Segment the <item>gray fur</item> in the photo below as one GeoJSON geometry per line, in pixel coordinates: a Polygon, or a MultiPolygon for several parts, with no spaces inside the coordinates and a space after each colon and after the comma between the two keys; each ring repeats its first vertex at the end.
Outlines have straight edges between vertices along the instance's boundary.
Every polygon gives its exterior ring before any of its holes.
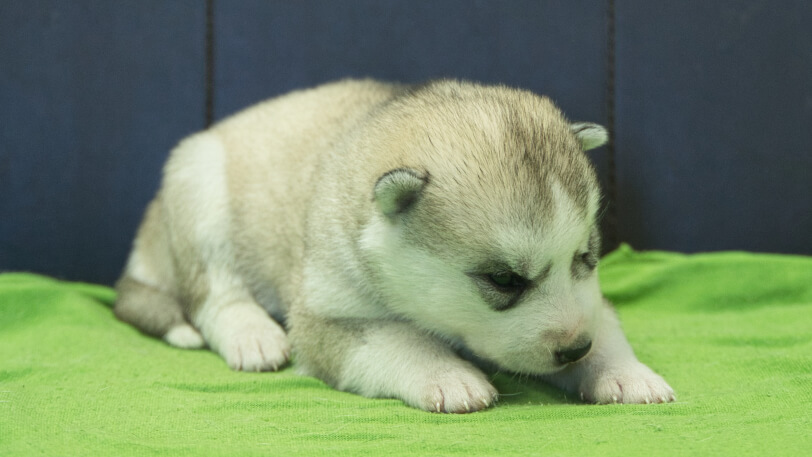
{"type": "Polygon", "coordinates": [[[571,124],[549,99],[521,90],[444,79],[412,87],[366,80],[347,80],[293,93],[256,105],[184,140],[170,155],[160,192],[148,209],[117,291],[116,316],[179,347],[201,347],[204,341],[236,370],[276,370],[289,358],[292,345],[300,372],[319,377],[335,387],[373,397],[394,397],[428,411],[469,412],[490,406],[498,394],[481,371],[458,356],[454,349],[465,348],[509,371],[549,375],[552,382],[601,403],[613,400],[617,366],[623,368],[628,403],[673,398],[670,386],[634,358],[615,320],[603,305],[594,268],[598,247],[596,215],[600,199],[596,175],[583,151],[606,142],[605,130],[595,124],[571,124]],[[557,354],[589,346],[593,347],[576,370],[562,370],[557,354]],[[522,290],[496,287],[487,278],[501,271],[521,278],[522,290]]]}

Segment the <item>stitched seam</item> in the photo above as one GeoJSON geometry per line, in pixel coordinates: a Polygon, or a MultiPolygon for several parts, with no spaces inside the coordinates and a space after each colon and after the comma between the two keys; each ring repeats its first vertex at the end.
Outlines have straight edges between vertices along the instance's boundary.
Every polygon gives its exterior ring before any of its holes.
{"type": "Polygon", "coordinates": [[[205,109],[204,118],[206,128],[210,127],[214,120],[214,70],[215,66],[214,55],[214,0],[206,0],[206,16],[205,39],[205,109]]]}
{"type": "Polygon", "coordinates": [[[616,63],[615,4],[615,0],[607,0],[607,84],[606,91],[607,127],[609,139],[606,146],[607,160],[607,191],[606,234],[607,242],[604,248],[612,250],[619,244],[618,198],[615,138],[616,133],[615,124],[615,77],[616,63]]]}

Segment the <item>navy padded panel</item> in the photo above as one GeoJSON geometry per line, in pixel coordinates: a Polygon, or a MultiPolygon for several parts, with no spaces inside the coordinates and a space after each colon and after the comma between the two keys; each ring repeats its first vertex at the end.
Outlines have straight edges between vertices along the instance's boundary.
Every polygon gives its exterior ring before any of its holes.
{"type": "Polygon", "coordinates": [[[349,2],[318,0],[303,2],[241,0],[216,2],[215,30],[216,48],[216,113],[221,117],[265,98],[292,90],[346,77],[370,77],[405,82],[419,82],[430,78],[450,77],[520,86],[552,97],[574,119],[605,122],[606,15],[603,2],[591,1],[590,6],[526,0],[506,2],[459,0],[420,2],[369,0],[349,2]]]}
{"type": "Polygon", "coordinates": [[[812,254],[812,51],[812,3],[805,0],[788,0],[779,3],[749,0],[658,2],[631,0],[617,3],[616,121],[618,204],[621,237],[637,247],[692,251],[735,249],[812,254]]]}
{"type": "MultiPolygon", "coordinates": [[[[395,0],[362,0],[350,2],[315,0],[300,2],[252,0],[228,1],[216,1],[215,30],[215,112],[218,119],[265,98],[292,90],[346,77],[369,77],[404,82],[420,82],[430,78],[450,77],[522,87],[550,96],[571,119],[606,123],[606,10],[604,1],[572,2],[443,0],[427,2],[406,2],[395,0]]],[[[606,154],[602,149],[591,152],[601,176],[606,176],[606,154]]]]}
{"type": "Polygon", "coordinates": [[[196,1],[168,2],[161,0],[126,2],[5,0],[0,5],[0,270],[29,270],[70,279],[111,283],[120,272],[139,221],[160,180],[160,169],[169,149],[182,137],[204,126],[205,70],[205,4],[196,1]]]}

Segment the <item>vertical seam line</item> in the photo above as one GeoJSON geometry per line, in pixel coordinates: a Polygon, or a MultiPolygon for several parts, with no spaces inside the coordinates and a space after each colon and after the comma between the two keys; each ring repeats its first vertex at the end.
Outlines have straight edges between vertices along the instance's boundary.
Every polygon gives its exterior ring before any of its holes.
{"type": "Polygon", "coordinates": [[[205,108],[204,119],[206,128],[210,127],[214,120],[214,72],[215,64],[214,59],[215,55],[214,48],[214,0],[206,0],[205,48],[205,108]]]}
{"type": "Polygon", "coordinates": [[[607,85],[606,89],[607,117],[607,127],[609,140],[607,144],[607,160],[608,164],[607,189],[608,194],[607,225],[609,244],[612,250],[619,244],[619,225],[617,208],[618,204],[616,149],[616,136],[615,119],[616,59],[615,0],[607,0],[607,85]]]}

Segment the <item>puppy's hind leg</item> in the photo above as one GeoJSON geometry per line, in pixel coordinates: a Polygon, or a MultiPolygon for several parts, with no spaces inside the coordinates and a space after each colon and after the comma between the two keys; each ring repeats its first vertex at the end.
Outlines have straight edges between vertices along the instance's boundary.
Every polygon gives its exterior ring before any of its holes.
{"type": "Polygon", "coordinates": [[[182,306],[175,297],[175,275],[169,255],[171,251],[163,225],[164,216],[160,196],[151,202],[146,211],[144,219],[139,229],[123,275],[116,284],[117,298],[114,308],[114,313],[120,320],[130,323],[147,334],[162,338],[172,346],[189,349],[196,349],[204,347],[205,343],[199,332],[186,320],[182,306]]]}
{"type": "Polygon", "coordinates": [[[188,323],[184,317],[181,305],[170,295],[126,275],[115,284],[118,295],[115,303],[114,312],[117,318],[133,325],[147,334],[161,338],[171,345],[179,348],[190,349],[197,349],[205,347],[205,343],[199,332],[188,323]]]}

